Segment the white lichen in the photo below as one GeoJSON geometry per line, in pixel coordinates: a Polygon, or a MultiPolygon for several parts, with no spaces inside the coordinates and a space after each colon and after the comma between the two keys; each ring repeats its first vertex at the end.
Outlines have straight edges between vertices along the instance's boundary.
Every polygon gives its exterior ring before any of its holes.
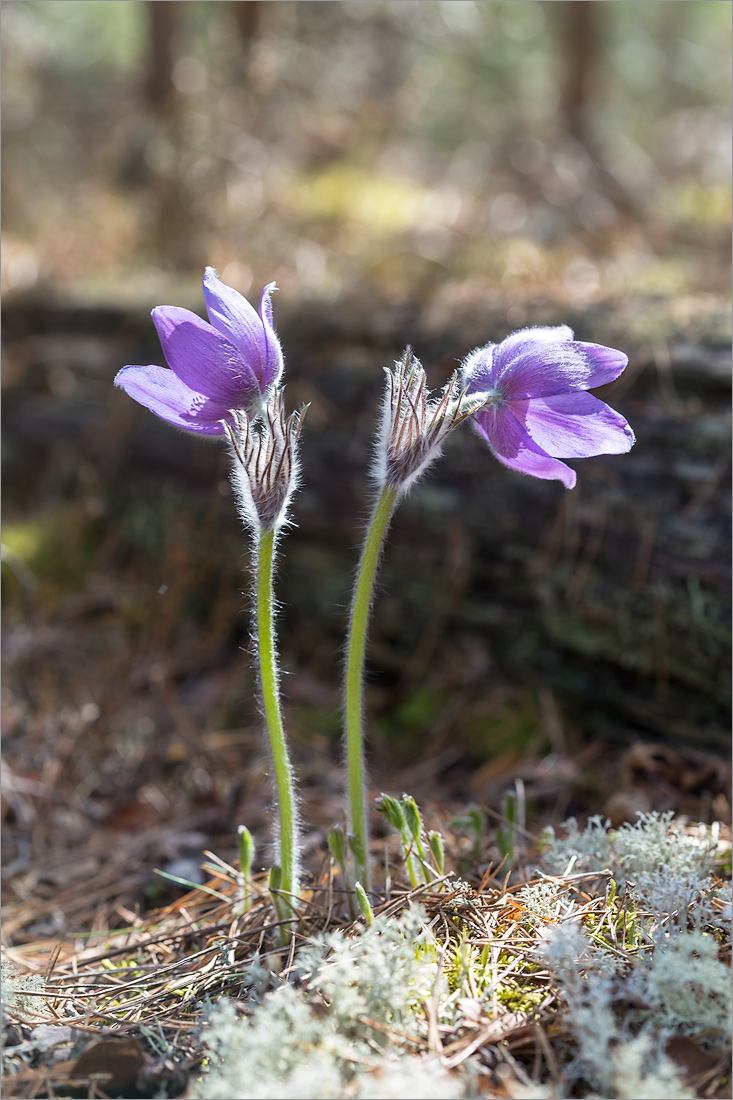
{"type": "Polygon", "coordinates": [[[30,1022],[44,1017],[46,1008],[43,998],[33,995],[44,991],[44,980],[38,975],[22,975],[10,962],[2,962],[0,969],[1,990],[0,995],[1,1017],[4,1026],[8,1014],[19,1020],[30,1022]]]}
{"type": "Polygon", "coordinates": [[[360,1015],[402,1028],[414,1028],[415,1012],[434,989],[437,970],[437,953],[433,938],[424,928],[424,915],[420,909],[407,909],[400,920],[378,919],[359,935],[348,938],[339,933],[330,933],[302,950],[298,960],[298,968],[309,992],[318,990],[330,1004],[330,1011],[340,1029],[348,1029],[360,1015]]]}
{"type": "Polygon", "coordinates": [[[630,977],[628,985],[629,994],[646,1004],[649,1023],[656,1029],[690,1036],[703,1046],[711,1048],[722,1047],[728,1040],[731,1032],[732,996],[729,969],[718,956],[718,944],[713,936],[695,930],[691,932],[677,932],[657,945],[648,967],[637,969],[630,977]]]}
{"type": "Polygon", "coordinates": [[[204,1038],[212,1059],[210,1066],[198,1082],[192,1095],[202,1100],[326,1100],[347,1095],[357,1100],[455,1099],[464,1095],[464,1084],[432,1058],[416,1057],[387,1037],[380,1024],[396,1029],[395,1034],[419,1031],[418,1014],[435,987],[439,958],[432,938],[424,929],[424,915],[417,908],[406,911],[400,919],[377,918],[371,927],[352,937],[332,932],[303,949],[298,958],[299,985],[284,984],[266,995],[249,1017],[238,1017],[232,1002],[224,1002],[213,1011],[204,1038]]]}
{"type": "Polygon", "coordinates": [[[685,830],[673,821],[673,813],[639,813],[636,824],[625,823],[616,831],[609,830],[610,823],[597,815],[590,818],[582,832],[573,817],[563,824],[564,838],[557,837],[552,826],[545,829],[541,837],[542,863],[551,873],[559,875],[584,871],[597,872],[610,869],[620,884],[639,875],[666,868],[677,874],[704,877],[710,873],[715,852],[715,839],[712,831],[700,825],[695,831],[685,830]]]}
{"type": "Polygon", "coordinates": [[[550,879],[544,879],[523,887],[518,893],[518,900],[526,910],[529,924],[537,926],[547,921],[555,922],[559,919],[570,916],[576,907],[569,901],[563,884],[550,879]]]}
{"type": "MultiPolygon", "coordinates": [[[[730,891],[712,876],[712,835],[703,827],[682,829],[667,815],[650,814],[614,832],[601,818],[592,818],[584,830],[568,822],[562,840],[546,833],[545,865],[555,873],[525,886],[517,895],[523,928],[537,944],[531,955],[499,962],[510,984],[532,1012],[532,996],[546,997],[548,977],[566,1039],[558,1039],[556,1080],[531,1082],[525,1074],[504,1083],[507,1096],[551,1100],[582,1096],[594,1100],[688,1100],[692,1095],[666,1051],[670,1038],[681,1035],[721,1055],[729,1038],[732,1003],[729,971],[718,950],[729,925],[730,891]],[[606,869],[622,887],[623,895],[603,876],[602,906],[586,903],[558,876],[569,868],[591,875],[606,869]],[[532,986],[532,974],[540,975],[539,987],[532,986]]],[[[285,982],[255,963],[246,977],[244,1000],[237,1005],[226,1001],[212,1011],[204,1038],[210,1057],[191,1096],[203,1100],[328,1100],[342,1096],[354,1100],[426,1100],[484,1095],[480,1050],[456,1070],[447,1070],[438,1056],[419,1053],[428,1034],[426,1006],[431,1005],[440,1032],[471,1034],[479,1020],[505,1010],[507,988],[495,990],[490,941],[475,945],[464,929],[459,940],[438,942],[417,906],[392,919],[377,916],[372,927],[350,933],[327,933],[301,949],[285,982]]],[[[461,896],[451,903],[460,911],[461,896]]]]}
{"type": "Polygon", "coordinates": [[[553,874],[560,875],[571,872],[594,871],[601,871],[610,866],[611,860],[611,843],[608,831],[610,822],[597,815],[590,817],[583,831],[579,830],[577,820],[573,817],[563,823],[564,837],[558,839],[552,826],[548,826],[541,835],[540,842],[543,849],[542,860],[544,866],[553,874]]]}
{"type": "Polygon", "coordinates": [[[613,848],[616,861],[623,869],[627,878],[634,878],[642,874],[665,868],[679,875],[694,875],[705,877],[710,873],[715,852],[715,843],[710,831],[701,826],[694,832],[687,831],[673,821],[673,812],[663,813],[639,813],[637,822],[633,824],[626,823],[619,828],[613,839],[613,848]]]}
{"type": "Polygon", "coordinates": [[[708,878],[703,879],[697,874],[681,874],[666,867],[659,870],[640,874],[636,879],[634,893],[638,911],[650,914],[657,932],[674,928],[686,929],[689,923],[699,928],[716,921],[717,913],[712,904],[714,893],[712,881],[708,878]]]}
{"type": "MultiPolygon", "coordinates": [[[[729,893],[714,885],[710,872],[715,848],[713,831],[702,827],[686,830],[673,823],[671,814],[643,814],[635,825],[625,825],[613,833],[600,818],[592,818],[582,833],[574,820],[565,824],[565,837],[559,840],[550,829],[544,835],[543,863],[558,874],[560,868],[593,872],[608,868],[626,887],[625,911],[633,916],[639,949],[631,955],[604,950],[603,942],[593,942],[578,924],[578,913],[563,917],[558,904],[554,916],[546,882],[525,889],[523,896],[551,923],[541,932],[537,953],[552,974],[560,997],[566,1004],[565,1020],[574,1040],[567,1064],[567,1086],[570,1091],[586,1081],[594,1095],[621,1100],[677,1100],[695,1095],[685,1087],[664,1048],[668,1037],[685,1034],[702,1046],[719,1050],[729,1041],[732,1007],[730,972],[719,956],[719,937],[729,893]]],[[[540,1090],[523,1089],[515,1095],[528,1098],[553,1095],[543,1086],[540,1090]]]]}

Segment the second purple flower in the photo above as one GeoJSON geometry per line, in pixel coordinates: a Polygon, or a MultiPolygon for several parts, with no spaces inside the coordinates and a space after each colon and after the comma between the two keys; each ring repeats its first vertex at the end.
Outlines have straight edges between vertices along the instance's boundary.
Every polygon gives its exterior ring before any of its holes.
{"type": "Polygon", "coordinates": [[[635,442],[634,433],[624,417],[586,391],[615,380],[625,368],[629,359],[622,352],[597,344],[576,341],[569,326],[522,329],[496,345],[489,344],[469,354],[463,365],[463,383],[468,394],[486,394],[485,403],[472,417],[475,426],[501,464],[522,473],[546,480],[558,479],[568,488],[574,488],[577,474],[560,459],[582,458],[602,454],[626,453],[635,442]]]}

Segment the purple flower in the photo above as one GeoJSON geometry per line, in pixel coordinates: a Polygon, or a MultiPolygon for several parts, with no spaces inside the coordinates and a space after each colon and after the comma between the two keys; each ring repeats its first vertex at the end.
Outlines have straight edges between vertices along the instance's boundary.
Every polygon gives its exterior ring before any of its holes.
{"type": "Polygon", "coordinates": [[[190,431],[210,435],[222,435],[225,423],[233,424],[232,410],[250,412],[258,407],[267,391],[279,380],[283,367],[282,351],[274,329],[270,297],[275,284],[269,283],[262,292],[259,315],[242,295],[219,280],[214,268],[207,266],[203,282],[203,292],[210,324],[188,310],[173,306],[159,306],[151,313],[170,369],[159,366],[125,366],[114,380],[127,394],[167,422],[190,431]]]}
{"type": "Polygon", "coordinates": [[[622,352],[597,344],[575,341],[570,327],[521,329],[496,345],[490,344],[471,353],[463,363],[463,381],[468,394],[486,393],[486,402],[473,416],[474,425],[501,464],[523,473],[546,480],[558,479],[568,488],[575,487],[577,473],[559,459],[628,452],[634,442],[634,433],[624,418],[585,390],[608,383],[619,376],[629,361],[622,352]]]}

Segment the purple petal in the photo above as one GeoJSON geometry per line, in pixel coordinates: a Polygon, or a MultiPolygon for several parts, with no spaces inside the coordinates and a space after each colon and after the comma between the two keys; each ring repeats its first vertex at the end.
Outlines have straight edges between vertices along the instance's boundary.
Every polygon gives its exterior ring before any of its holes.
{"type": "Polygon", "coordinates": [[[494,344],[488,344],[480,348],[476,349],[467,356],[462,365],[462,384],[469,394],[488,390],[493,388],[492,375],[492,368],[494,344]]]}
{"type": "Polygon", "coordinates": [[[273,311],[271,297],[272,293],[277,289],[276,282],[272,281],[263,288],[260,301],[260,316],[264,322],[274,331],[274,326],[273,311]]]}
{"type": "Polygon", "coordinates": [[[230,419],[228,408],[191,389],[170,370],[159,366],[127,366],[118,372],[114,382],[136,401],[167,422],[181,428],[202,434],[217,435],[223,434],[224,430],[221,419],[230,419]]]}
{"type": "Polygon", "coordinates": [[[482,409],[474,417],[475,428],[484,436],[496,458],[504,465],[519,472],[545,480],[559,480],[569,489],[574,488],[576,481],[576,473],[562,462],[549,455],[538,446],[512,414],[509,407],[499,408],[494,406],[482,409]]]}
{"type": "Polygon", "coordinates": [[[589,342],[581,342],[575,341],[576,347],[580,348],[587,357],[592,368],[592,375],[587,388],[592,389],[609,383],[618,378],[628,364],[628,356],[619,350],[589,342]]]}
{"type": "Polygon", "coordinates": [[[246,408],[261,391],[258,378],[233,345],[211,326],[190,311],[175,306],[162,306],[152,310],[152,317],[160,338],[166,360],[172,371],[193,391],[213,399],[229,408],[246,408]]]}
{"type": "Polygon", "coordinates": [[[628,359],[622,352],[599,345],[574,341],[536,339],[532,332],[547,330],[528,330],[509,337],[495,348],[493,353],[492,376],[494,384],[499,387],[508,400],[532,398],[584,390],[605,384],[617,377],[627,365],[628,359]]]}
{"type": "Polygon", "coordinates": [[[263,379],[263,390],[274,384],[279,380],[284,366],[282,349],[274,328],[271,295],[276,288],[275,282],[271,282],[265,286],[262,292],[260,304],[260,314],[266,338],[267,350],[265,369],[263,379]]]}
{"type": "MultiPolygon", "coordinates": [[[[500,365],[500,361],[495,361],[493,354],[494,344],[488,344],[471,353],[463,363],[463,379],[469,393],[495,389],[498,372],[493,368],[500,365]]],[[[504,359],[511,358],[512,354],[531,343],[542,346],[552,343],[573,342],[573,331],[566,325],[548,327],[538,327],[521,330],[507,337],[499,346],[502,350],[504,359]]]]}
{"type": "Polygon", "coordinates": [[[528,344],[542,345],[574,342],[573,330],[566,325],[558,326],[540,326],[519,330],[504,339],[499,346],[507,358],[511,358],[515,354],[520,352],[528,344]]]}
{"type": "Polygon", "coordinates": [[[553,457],[580,458],[603,454],[619,454],[629,451],[634,442],[634,434],[625,418],[586,391],[545,397],[523,402],[511,402],[511,411],[537,445],[553,457]]]}
{"type": "Polygon", "coordinates": [[[264,378],[267,372],[268,358],[270,354],[268,336],[263,319],[240,293],[220,281],[213,267],[206,267],[203,283],[203,291],[208,315],[212,326],[232,344],[256,377],[262,390],[267,388],[264,378]]]}

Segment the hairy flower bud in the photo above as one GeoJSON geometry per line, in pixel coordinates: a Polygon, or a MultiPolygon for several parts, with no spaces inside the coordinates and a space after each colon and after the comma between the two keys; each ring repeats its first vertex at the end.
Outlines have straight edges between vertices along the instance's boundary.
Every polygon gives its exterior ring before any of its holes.
{"type": "Polygon", "coordinates": [[[240,871],[245,878],[250,874],[255,854],[256,848],[254,839],[250,831],[246,826],[240,825],[238,829],[239,844],[238,842],[240,871]]]}
{"type": "Polygon", "coordinates": [[[240,870],[238,878],[239,886],[240,914],[247,912],[251,905],[250,876],[256,848],[254,839],[250,831],[246,826],[240,825],[238,829],[239,866],[240,870]]]}
{"type": "Polygon", "coordinates": [[[356,882],[354,888],[356,900],[368,927],[371,927],[374,923],[374,913],[368,897],[361,883],[356,882]]]}
{"type": "Polygon", "coordinates": [[[444,440],[450,431],[483,405],[485,398],[479,394],[469,397],[459,387],[458,372],[454,372],[446,385],[437,397],[431,397],[428,392],[426,373],[409,346],[392,371],[386,367],[387,381],[381,427],[372,473],[378,483],[404,493],[441,453],[444,440]]]}
{"type": "Polygon", "coordinates": [[[432,858],[439,875],[443,875],[445,866],[445,855],[443,838],[441,833],[437,831],[430,831],[428,834],[428,840],[432,858]]]}
{"type": "Polygon", "coordinates": [[[406,823],[413,840],[420,842],[422,834],[422,824],[420,812],[414,797],[404,793],[400,801],[406,823]]]}
{"type": "Polygon", "coordinates": [[[382,813],[390,824],[402,834],[405,834],[407,830],[407,825],[402,807],[397,800],[383,792],[376,801],[376,807],[378,811],[382,813]]]}
{"type": "Polygon", "coordinates": [[[275,530],[288,522],[287,510],[290,499],[297,486],[299,465],[297,454],[297,444],[306,407],[286,418],[282,389],[275,389],[258,418],[251,418],[241,410],[234,413],[236,427],[226,426],[234,456],[232,481],[239,500],[243,518],[255,530],[275,530]]]}
{"type": "Polygon", "coordinates": [[[327,841],[330,852],[333,858],[340,866],[345,866],[347,857],[346,842],[346,834],[341,826],[336,825],[329,828],[327,835],[327,841]]]}

